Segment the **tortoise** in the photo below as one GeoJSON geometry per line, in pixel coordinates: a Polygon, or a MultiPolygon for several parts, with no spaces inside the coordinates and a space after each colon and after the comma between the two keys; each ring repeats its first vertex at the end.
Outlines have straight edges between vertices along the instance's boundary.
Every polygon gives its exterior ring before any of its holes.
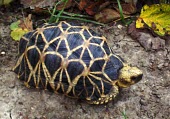
{"type": "Polygon", "coordinates": [[[133,67],[124,62],[120,56],[114,54],[111,49],[108,45],[105,37],[97,33],[90,29],[86,26],[82,26],[78,24],[72,22],[60,21],[59,23],[45,24],[41,27],[24,35],[21,39],[19,43],[19,57],[17,62],[13,70],[17,75],[20,80],[23,80],[26,87],[32,87],[51,90],[52,91],[63,94],[67,96],[79,99],[84,100],[91,104],[102,104],[107,103],[115,98],[118,94],[120,89],[131,86],[131,85],[136,83],[142,79],[142,71],[136,67],[133,67]]]}

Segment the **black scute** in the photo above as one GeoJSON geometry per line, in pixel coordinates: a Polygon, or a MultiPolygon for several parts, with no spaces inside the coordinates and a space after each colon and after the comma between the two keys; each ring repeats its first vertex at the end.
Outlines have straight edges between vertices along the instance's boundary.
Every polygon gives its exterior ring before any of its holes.
{"type": "Polygon", "coordinates": [[[79,32],[83,29],[81,28],[74,28],[72,27],[68,29],[68,32],[79,32]]]}
{"type": "Polygon", "coordinates": [[[85,49],[85,50],[82,57],[83,62],[85,62],[85,63],[88,68],[91,58],[87,49],[85,49]]]}
{"type": "Polygon", "coordinates": [[[100,46],[90,45],[89,44],[89,48],[94,58],[98,58],[101,57],[99,58],[104,57],[105,53],[104,52],[101,48],[100,46]]]}
{"type": "Polygon", "coordinates": [[[25,80],[28,78],[26,77],[25,76],[26,71],[25,73],[26,69],[24,68],[28,67],[26,64],[25,58],[23,58],[19,65],[14,69],[14,71],[19,77],[20,75],[19,79],[21,80],[25,80]]]}
{"type": "MultiPolygon", "coordinates": [[[[41,34],[38,35],[37,39],[36,39],[36,42],[34,43],[40,51],[42,52],[46,43],[45,42],[43,39],[41,34]],[[36,43],[36,44],[35,44],[36,43]]],[[[35,41],[34,40],[35,40],[36,36],[33,37],[33,38],[30,40],[30,43],[35,41]]]]}
{"type": "Polygon", "coordinates": [[[110,79],[114,80],[118,79],[119,71],[123,66],[122,62],[117,58],[113,55],[109,58],[111,59],[107,62],[104,72],[108,75],[110,79]]]}
{"type": "Polygon", "coordinates": [[[98,38],[93,38],[89,41],[92,43],[96,43],[100,45],[103,40],[102,40],[98,38]]]}
{"type": "Polygon", "coordinates": [[[26,34],[20,39],[19,46],[19,54],[22,54],[26,49],[28,41],[24,39],[24,37],[29,40],[32,36],[32,34],[35,32],[30,32],[26,34]]]}
{"type": "Polygon", "coordinates": [[[63,22],[62,25],[62,29],[65,30],[69,27],[68,25],[63,22]]]}
{"type": "Polygon", "coordinates": [[[72,49],[77,47],[83,44],[84,42],[84,41],[81,35],[77,33],[73,34],[71,34],[67,35],[67,39],[69,46],[70,49],[72,50],[72,49]]]}
{"type": "MultiPolygon", "coordinates": [[[[67,55],[68,49],[67,51],[65,40],[62,40],[60,44],[59,43],[59,47],[57,51],[59,53],[65,58],[67,55]]],[[[54,51],[55,51],[55,50],[54,49],[54,51]]]]}
{"type": "Polygon", "coordinates": [[[87,30],[85,29],[83,32],[83,34],[86,40],[88,40],[91,36],[87,30]]]}
{"type": "Polygon", "coordinates": [[[107,55],[111,55],[109,54],[111,53],[109,47],[105,41],[102,47],[104,48],[104,49],[107,55]]]}
{"type": "Polygon", "coordinates": [[[50,54],[48,54],[45,56],[45,60],[44,63],[45,61],[45,66],[46,66],[48,70],[51,75],[52,77],[56,71],[57,71],[60,66],[61,62],[61,58],[59,56],[52,54],[54,55],[50,54]]]}
{"type": "Polygon", "coordinates": [[[93,36],[102,37],[102,35],[98,33],[97,33],[91,29],[89,29],[90,32],[93,36]]]}
{"type": "Polygon", "coordinates": [[[102,69],[102,68],[105,62],[104,60],[96,60],[96,62],[95,60],[90,68],[90,71],[95,72],[96,71],[100,71],[101,73],[102,69]]]}
{"type": "Polygon", "coordinates": [[[48,28],[43,31],[43,33],[47,41],[48,42],[49,42],[55,38],[59,36],[60,36],[61,32],[61,30],[57,27],[56,26],[53,28],[48,28]]]}
{"type": "Polygon", "coordinates": [[[40,55],[36,48],[34,48],[27,51],[27,56],[30,63],[33,69],[35,69],[35,67],[37,64],[40,58],[40,55]]]}
{"type": "Polygon", "coordinates": [[[70,78],[71,80],[75,79],[75,77],[82,73],[84,69],[83,65],[79,62],[70,62],[68,65],[67,70],[69,73],[70,78]]]}
{"type": "Polygon", "coordinates": [[[78,49],[71,54],[71,56],[69,56],[69,59],[79,59],[80,57],[81,51],[82,53],[83,48],[82,47],[78,49]]]}

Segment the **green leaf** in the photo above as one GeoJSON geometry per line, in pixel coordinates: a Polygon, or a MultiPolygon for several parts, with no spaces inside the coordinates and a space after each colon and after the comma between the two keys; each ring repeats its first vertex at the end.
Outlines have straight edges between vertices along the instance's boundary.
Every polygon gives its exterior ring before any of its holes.
{"type": "Polygon", "coordinates": [[[157,34],[161,36],[163,36],[167,34],[170,35],[170,5],[168,4],[155,4],[150,6],[146,5],[142,8],[141,13],[139,17],[136,22],[136,28],[145,28],[147,24],[147,26],[151,29],[157,34]]]}
{"type": "Polygon", "coordinates": [[[13,30],[17,29],[18,27],[19,29],[20,20],[19,20],[15,22],[14,22],[10,25],[10,29],[13,30]]]}

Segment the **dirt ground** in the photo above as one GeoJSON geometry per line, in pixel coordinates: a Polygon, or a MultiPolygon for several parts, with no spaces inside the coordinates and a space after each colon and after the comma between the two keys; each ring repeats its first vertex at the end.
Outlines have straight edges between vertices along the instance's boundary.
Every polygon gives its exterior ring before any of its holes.
{"type": "Polygon", "coordinates": [[[71,99],[62,95],[57,95],[48,91],[41,90],[31,89],[26,88],[21,81],[17,79],[16,75],[11,71],[12,67],[14,66],[17,59],[17,47],[18,43],[12,40],[10,36],[10,31],[9,26],[11,22],[16,20],[19,16],[15,12],[4,13],[0,13],[2,17],[0,19],[0,119],[125,119],[124,112],[128,119],[170,119],[170,52],[170,46],[165,46],[162,50],[156,51],[147,51],[137,42],[127,35],[127,28],[125,27],[120,28],[116,25],[114,26],[110,26],[100,27],[93,24],[86,24],[94,30],[103,34],[108,40],[110,46],[116,54],[118,54],[130,64],[138,67],[143,71],[144,75],[142,80],[138,83],[128,88],[122,90],[118,98],[115,100],[105,105],[90,105],[86,103],[71,99]]]}

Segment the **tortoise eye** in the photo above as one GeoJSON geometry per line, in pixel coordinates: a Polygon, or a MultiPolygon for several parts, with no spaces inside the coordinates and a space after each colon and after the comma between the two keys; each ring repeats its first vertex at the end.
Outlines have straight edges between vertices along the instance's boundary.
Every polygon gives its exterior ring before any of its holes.
{"type": "Polygon", "coordinates": [[[139,74],[141,75],[131,77],[131,80],[135,82],[135,83],[141,80],[143,75],[144,74],[139,74]]]}

